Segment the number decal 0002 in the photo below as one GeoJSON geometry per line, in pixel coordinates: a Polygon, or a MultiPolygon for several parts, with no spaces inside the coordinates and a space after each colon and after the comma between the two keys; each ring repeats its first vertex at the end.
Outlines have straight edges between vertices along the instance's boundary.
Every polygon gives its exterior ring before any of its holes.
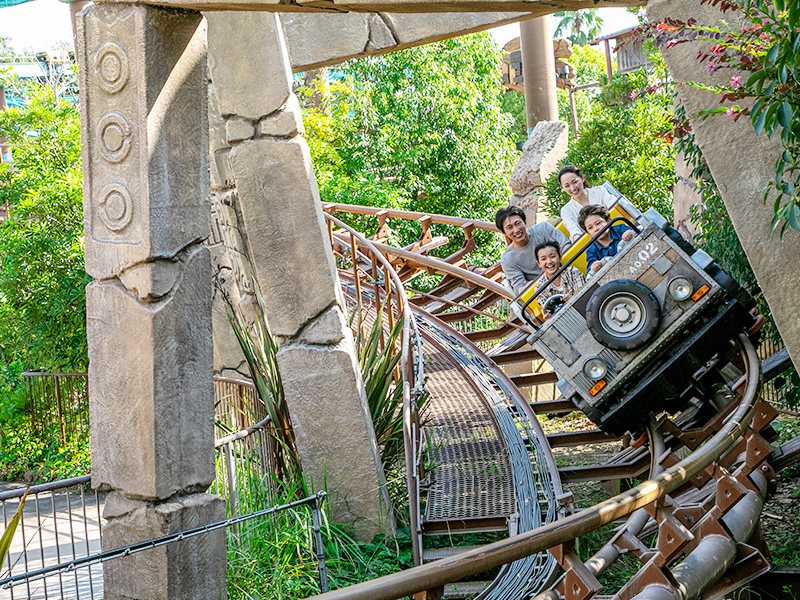
{"type": "Polygon", "coordinates": [[[651,258],[655,255],[658,249],[652,242],[648,242],[644,249],[640,250],[637,256],[640,260],[635,261],[633,265],[629,270],[630,273],[635,273],[639,269],[651,258]]]}

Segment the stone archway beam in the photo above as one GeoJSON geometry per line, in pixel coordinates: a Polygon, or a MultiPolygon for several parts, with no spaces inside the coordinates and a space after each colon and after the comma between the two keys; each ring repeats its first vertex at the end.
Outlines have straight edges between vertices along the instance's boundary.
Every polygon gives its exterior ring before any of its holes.
{"type": "Polygon", "coordinates": [[[285,13],[281,18],[286,37],[292,71],[298,73],[338,64],[350,59],[379,55],[456,37],[532,18],[535,14],[515,12],[447,13],[427,14],[342,12],[308,13],[285,13]],[[327,31],[324,37],[317,36],[318,31],[327,31]]]}
{"type": "Polygon", "coordinates": [[[556,11],[571,11],[589,8],[643,6],[647,3],[642,0],[563,0],[550,1],[540,0],[313,0],[306,2],[275,0],[164,0],[131,3],[124,0],[100,0],[97,4],[109,5],[114,4],[144,4],[203,11],[257,11],[280,12],[349,12],[428,13],[501,12],[524,12],[533,17],[546,15],[556,11]]]}

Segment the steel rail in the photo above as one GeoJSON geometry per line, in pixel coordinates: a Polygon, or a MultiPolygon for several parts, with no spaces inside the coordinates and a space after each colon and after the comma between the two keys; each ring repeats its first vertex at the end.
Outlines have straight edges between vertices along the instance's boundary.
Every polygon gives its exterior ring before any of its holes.
{"type": "Polygon", "coordinates": [[[747,336],[741,333],[736,340],[744,355],[747,379],[739,404],[719,431],[689,456],[652,479],[590,508],[534,530],[435,562],[313,597],[320,600],[391,600],[438,587],[513,561],[528,555],[562,544],[628,515],[678,488],[698,474],[734,445],[752,421],[761,383],[760,364],[754,348],[747,336]]]}
{"type": "Polygon", "coordinates": [[[324,211],[332,210],[338,212],[344,212],[365,215],[382,216],[391,218],[395,218],[418,221],[423,218],[428,217],[432,223],[443,224],[458,227],[463,227],[471,225],[478,229],[495,232],[499,232],[494,223],[479,220],[469,219],[429,213],[391,209],[377,207],[336,203],[326,203],[322,205],[324,211]]]}
{"type": "MultiPolygon", "coordinates": [[[[406,468],[406,481],[410,507],[410,526],[412,533],[412,552],[415,564],[420,564],[422,551],[421,542],[417,534],[420,530],[418,511],[413,508],[418,505],[419,489],[416,467],[416,443],[419,427],[419,420],[412,402],[412,386],[415,390],[419,387],[414,380],[415,370],[411,355],[411,322],[413,318],[402,282],[390,262],[376,245],[361,234],[337,218],[326,212],[325,217],[328,223],[337,226],[350,234],[352,244],[359,245],[370,251],[372,256],[373,272],[376,261],[382,265],[384,274],[391,279],[391,286],[387,280],[383,291],[387,294],[393,289],[399,306],[398,317],[403,319],[401,339],[401,354],[399,366],[402,384],[404,449],[406,468]]],[[[328,226],[330,241],[333,247],[335,237],[332,227],[328,226]]],[[[353,259],[355,263],[358,248],[352,248],[353,259]]],[[[379,304],[380,298],[376,297],[375,301],[379,304]]],[[[354,278],[358,285],[358,277],[354,278]]]]}
{"type": "Polygon", "coordinates": [[[117,549],[105,551],[74,560],[45,567],[32,571],[0,579],[0,588],[7,589],[23,581],[34,581],[42,579],[52,574],[70,572],[76,569],[106,562],[110,560],[127,557],[140,552],[156,548],[170,543],[177,542],[221,529],[256,518],[269,515],[281,511],[308,504],[319,506],[320,501],[326,497],[327,492],[321,491],[311,496],[284,504],[275,506],[244,515],[196,527],[176,533],[163,536],[117,549]]]}
{"type": "Polygon", "coordinates": [[[219,439],[215,440],[215,449],[220,447],[228,443],[242,439],[243,439],[256,432],[266,427],[271,422],[271,418],[269,416],[251,426],[238,431],[219,439]]]}
{"type": "MultiPolygon", "coordinates": [[[[562,491],[555,461],[546,442],[538,420],[526,411],[527,401],[498,368],[494,368],[490,362],[482,359],[482,352],[461,335],[451,330],[435,317],[416,308],[425,317],[419,320],[429,342],[455,359],[459,369],[469,384],[490,408],[504,439],[512,468],[519,531],[531,531],[545,522],[555,521],[559,515],[557,498],[562,491]],[[514,409],[523,417],[515,418],[514,409]],[[526,433],[525,437],[520,435],[520,429],[526,433]]],[[[476,600],[498,600],[502,598],[521,598],[532,590],[547,585],[552,579],[556,566],[554,558],[545,552],[543,556],[528,556],[504,566],[488,588],[476,596],[476,600]]]]}
{"type": "MultiPolygon", "coordinates": [[[[743,497],[720,519],[731,536],[714,534],[704,536],[693,551],[683,558],[682,562],[671,570],[675,583],[670,587],[653,583],[647,585],[630,600],[696,600],[735,563],[737,555],[737,544],[746,542],[753,533],[763,507],[767,484],[764,474],[755,470],[749,477],[759,491],[747,490],[743,497]]],[[[619,595],[615,595],[614,600],[618,599],[619,595]]]]}

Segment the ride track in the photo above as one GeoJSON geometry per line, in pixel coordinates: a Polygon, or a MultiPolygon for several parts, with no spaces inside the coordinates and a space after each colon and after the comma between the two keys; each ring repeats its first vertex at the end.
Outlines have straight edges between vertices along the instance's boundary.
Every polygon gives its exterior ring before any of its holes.
{"type": "Polygon", "coordinates": [[[508,377],[499,366],[542,359],[534,350],[522,348],[528,332],[507,317],[509,294],[499,283],[500,267],[470,268],[463,258],[474,248],[473,229],[497,231],[493,224],[452,217],[329,203],[325,207],[331,241],[349,308],[368,324],[382,308],[390,326],[402,319],[397,384],[403,387],[407,482],[415,568],[317,596],[321,600],[465,597],[552,600],[587,600],[603,590],[596,577],[625,552],[639,559],[642,567],[613,597],[619,600],[653,598],[683,600],[714,597],[740,587],[769,568],[757,523],[768,488],[774,488],[777,476],[768,462],[775,409],[758,397],[763,374],[752,340],[758,333],[736,335],[729,352],[719,361],[720,370],[738,368],[738,381],[715,387],[711,400],[717,411],[707,415],[694,404],[677,415],[652,415],[643,435],[622,437],[623,449],[609,464],[557,469],[551,447],[590,444],[619,440],[597,430],[544,435],[535,414],[563,414],[575,408],[563,398],[529,404],[519,388],[551,385],[558,377],[551,371],[508,377]],[[581,481],[640,477],[649,471],[648,480],[602,503],[568,514],[573,495],[561,489],[561,480],[581,481]],[[584,564],[575,550],[575,539],[625,517],[604,547],[584,564]],[[509,537],[483,546],[426,547],[423,541],[502,529],[509,537]],[[428,251],[448,241],[431,233],[433,223],[462,229],[465,241],[461,249],[443,260],[427,255],[428,251]],[[419,241],[403,249],[388,245],[389,219],[409,219],[421,224],[419,241]],[[374,216],[378,220],[376,233],[367,239],[332,215],[336,212],[374,216]],[[422,272],[442,276],[435,288],[426,293],[414,292],[407,283],[422,272]],[[492,582],[461,582],[494,568],[501,568],[492,582]],[[423,413],[417,411],[417,401],[424,392],[430,393],[423,413]],[[675,452],[683,447],[688,455],[680,461],[675,452]],[[641,540],[656,535],[652,547],[641,540]],[[556,579],[556,563],[564,573],[556,579]]]}

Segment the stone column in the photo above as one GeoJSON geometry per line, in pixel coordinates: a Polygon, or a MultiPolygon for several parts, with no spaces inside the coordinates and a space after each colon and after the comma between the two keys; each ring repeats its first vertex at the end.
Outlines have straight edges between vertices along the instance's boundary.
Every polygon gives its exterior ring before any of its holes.
{"type": "MultiPolygon", "coordinates": [[[[797,266],[800,255],[800,233],[790,229],[783,240],[770,233],[773,210],[772,201],[764,203],[762,189],[774,177],[774,164],[782,149],[777,135],[771,139],[764,135],[756,136],[748,117],[735,122],[723,115],[702,120],[698,116],[700,109],[720,106],[717,94],[678,84],[678,95],[684,105],[697,141],[723,198],[726,208],[795,366],[800,366],[800,321],[797,317],[797,299],[800,295],[800,271],[797,266]]],[[[662,51],[672,77],[677,81],[696,81],[710,86],[727,84],[738,71],[723,68],[712,74],[707,72],[706,65],[696,59],[701,46],[697,43],[675,45],[662,51]]],[[[701,25],[716,26],[723,18],[729,22],[737,16],[730,12],[723,15],[715,7],[700,4],[693,0],[650,0],[647,9],[649,22],[661,22],[667,17],[684,21],[693,18],[701,25]]]]}
{"type": "Polygon", "coordinates": [[[566,155],[568,147],[568,133],[567,124],[562,121],[540,121],[534,128],[524,146],[518,162],[512,170],[509,182],[513,195],[508,203],[518,206],[524,210],[529,224],[536,224],[538,216],[538,199],[544,192],[545,182],[552,173],[558,170],[558,164],[566,155]]]}
{"type": "MultiPolygon", "coordinates": [[[[103,550],[112,549],[224,519],[223,500],[204,493],[214,478],[213,422],[214,400],[211,335],[211,269],[208,249],[199,243],[209,232],[206,106],[205,30],[200,13],[134,5],[93,6],[78,15],[86,259],[86,270],[95,280],[86,287],[93,486],[109,490],[104,515],[103,550]]],[[[217,599],[226,597],[226,550],[223,530],[104,564],[105,599],[217,599]]]]}
{"type": "Polygon", "coordinates": [[[304,473],[316,489],[327,487],[332,514],[338,523],[354,523],[359,538],[368,539],[378,532],[393,532],[394,525],[386,494],[378,451],[350,331],[346,323],[341,292],[307,145],[302,136],[302,121],[298,100],[291,90],[291,71],[280,21],[275,13],[209,13],[209,67],[230,150],[229,161],[246,230],[246,241],[256,278],[264,294],[270,327],[280,344],[278,360],[304,473]]]}
{"type": "Polygon", "coordinates": [[[554,71],[555,61],[549,15],[520,22],[523,77],[528,131],[530,134],[538,121],[558,121],[558,107],[556,93],[556,75],[554,71]]]}

